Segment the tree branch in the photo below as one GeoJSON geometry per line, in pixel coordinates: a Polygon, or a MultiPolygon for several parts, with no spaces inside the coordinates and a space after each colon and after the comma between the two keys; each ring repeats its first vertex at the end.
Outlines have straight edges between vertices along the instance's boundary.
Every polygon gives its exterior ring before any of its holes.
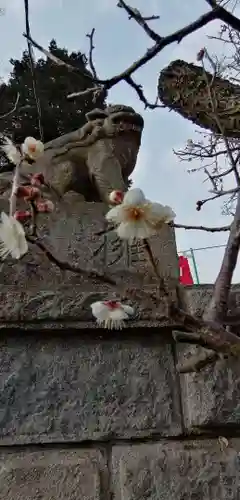
{"type": "Polygon", "coordinates": [[[196,226],[189,225],[185,225],[173,223],[173,224],[170,223],[169,225],[175,228],[183,229],[188,230],[200,230],[209,232],[213,233],[218,232],[224,232],[229,231],[231,227],[230,225],[226,226],[216,227],[196,226]]]}
{"type": "Polygon", "coordinates": [[[111,278],[106,275],[99,273],[96,271],[88,271],[72,264],[70,264],[66,261],[61,261],[55,256],[52,253],[45,245],[44,243],[37,238],[32,236],[26,235],[26,239],[31,243],[36,245],[39,249],[43,251],[43,252],[50,262],[54,264],[63,271],[69,271],[76,274],[79,274],[86,277],[91,280],[115,286],[118,284],[111,278]]]}
{"type": "Polygon", "coordinates": [[[165,108],[165,105],[160,105],[155,102],[154,104],[149,102],[145,97],[142,88],[143,88],[142,85],[135,84],[137,83],[131,78],[133,77],[127,76],[125,79],[126,83],[128,83],[136,92],[141,102],[143,102],[145,106],[145,110],[147,108],[152,109],[161,108],[165,108]]]}
{"type": "Polygon", "coordinates": [[[200,211],[203,205],[209,201],[211,201],[226,195],[233,194],[239,192],[240,188],[235,188],[228,190],[224,191],[220,191],[213,196],[205,199],[203,200],[198,200],[196,204],[196,210],[199,211],[200,211]]]}
{"type": "Polygon", "coordinates": [[[227,314],[229,294],[234,270],[236,266],[240,245],[240,194],[239,192],[234,220],[232,224],[221,267],[217,278],[215,284],[213,297],[207,310],[204,315],[204,319],[222,322],[227,314]]]}
{"type": "Polygon", "coordinates": [[[90,46],[89,51],[89,65],[93,75],[94,79],[98,79],[97,74],[93,61],[93,51],[95,48],[94,44],[93,43],[93,39],[95,31],[95,28],[93,28],[91,32],[86,35],[89,39],[90,46]]]}
{"type": "Polygon", "coordinates": [[[17,107],[20,97],[20,93],[17,93],[17,95],[16,100],[12,109],[8,112],[2,115],[0,115],[0,119],[6,118],[7,117],[16,111],[17,107]]]}
{"type": "Polygon", "coordinates": [[[120,8],[123,8],[128,13],[129,19],[133,19],[142,27],[145,32],[152,40],[156,42],[160,42],[162,38],[161,36],[151,29],[148,25],[147,20],[152,20],[159,19],[159,16],[153,16],[146,18],[145,19],[137,9],[133,8],[124,2],[124,0],[119,0],[118,4],[116,5],[120,8]]]}
{"type": "MultiPolygon", "coordinates": [[[[106,80],[97,79],[85,72],[81,72],[81,77],[83,75],[98,86],[103,86],[106,91],[110,89],[121,81],[126,80],[136,71],[152,59],[166,47],[175,42],[180,43],[183,38],[203,27],[210,22],[217,19],[222,19],[225,23],[224,16],[224,10],[218,6],[200,17],[196,20],[188,25],[164,37],[160,37],[159,41],[155,43],[152,47],[148,49],[146,53],[122,72],[106,80]]],[[[63,65],[71,71],[79,73],[78,69],[62,61],[45,49],[31,38],[29,34],[24,34],[28,41],[54,62],[59,65],[63,65]]],[[[232,23],[234,20],[239,23],[239,32],[240,30],[240,21],[231,14],[230,16],[232,23]]],[[[135,88],[136,91],[136,83],[135,88]]]]}

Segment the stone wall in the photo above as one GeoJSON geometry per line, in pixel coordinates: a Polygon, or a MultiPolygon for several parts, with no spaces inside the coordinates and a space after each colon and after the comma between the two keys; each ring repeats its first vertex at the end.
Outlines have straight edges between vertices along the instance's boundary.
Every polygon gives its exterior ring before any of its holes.
{"type": "MultiPolygon", "coordinates": [[[[2,324],[0,341],[0,500],[209,500],[240,500],[240,361],[218,361],[216,365],[205,368],[201,374],[178,375],[176,365],[186,354],[186,348],[174,345],[167,329],[143,326],[127,328],[120,333],[113,333],[100,329],[86,328],[55,319],[48,328],[37,321],[28,329],[29,321],[11,325],[2,324]]],[[[211,286],[188,288],[189,300],[195,313],[201,310],[204,300],[210,300],[211,286]]],[[[239,286],[233,295],[238,303],[239,286]]]]}

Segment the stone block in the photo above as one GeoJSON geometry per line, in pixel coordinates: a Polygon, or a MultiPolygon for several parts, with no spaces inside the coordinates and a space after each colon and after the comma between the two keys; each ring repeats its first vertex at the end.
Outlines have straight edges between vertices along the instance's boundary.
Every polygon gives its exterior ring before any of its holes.
{"type": "Polygon", "coordinates": [[[118,446],[113,448],[113,459],[112,464],[114,500],[204,500],[239,500],[240,496],[240,440],[230,440],[227,448],[222,449],[217,439],[203,441],[167,442],[126,446],[118,446]]]}
{"type": "MultiPolygon", "coordinates": [[[[201,372],[185,374],[180,374],[181,388],[181,395],[184,420],[184,424],[188,432],[197,428],[216,431],[219,427],[229,426],[228,427],[240,426],[240,372],[239,359],[231,359],[227,360],[219,360],[215,363],[204,368],[201,372]]],[[[183,364],[184,360],[192,354],[200,353],[203,349],[199,347],[186,348],[178,346],[177,349],[179,363],[183,364]]]]}
{"type": "MultiPolygon", "coordinates": [[[[110,232],[105,235],[100,233],[107,229],[107,223],[105,217],[108,207],[102,203],[91,203],[83,202],[80,195],[71,192],[66,194],[61,203],[55,203],[55,209],[53,213],[48,215],[39,215],[39,223],[40,233],[45,243],[59,259],[77,263],[81,266],[98,268],[109,272],[124,269],[136,270],[148,275],[154,275],[151,265],[144,254],[141,246],[135,247],[131,250],[123,242],[119,247],[115,231],[110,232]]],[[[152,250],[163,276],[169,279],[178,280],[178,267],[177,254],[174,230],[167,226],[161,230],[159,235],[151,239],[152,250]]],[[[30,262],[32,266],[41,267],[46,273],[47,281],[52,280],[52,273],[47,277],[46,266],[49,270],[49,262],[44,259],[43,254],[31,246],[30,251],[19,264],[13,264],[16,271],[30,262]]],[[[0,283],[7,281],[6,271],[9,275],[8,267],[5,262],[0,268],[0,283]]],[[[0,211],[9,209],[6,198],[0,197],[0,211]]],[[[13,268],[12,261],[9,269],[13,268]]]]}
{"type": "MultiPolygon", "coordinates": [[[[145,291],[147,287],[156,287],[156,277],[147,258],[143,259],[142,249],[138,247],[130,249],[122,244],[122,250],[116,247],[116,235],[112,232],[105,235],[97,234],[107,228],[104,214],[108,208],[102,203],[90,203],[82,202],[81,197],[75,193],[68,193],[52,214],[39,216],[40,235],[45,245],[59,261],[67,263],[87,271],[93,270],[110,275],[120,286],[110,286],[96,280],[89,279],[87,275],[60,270],[58,266],[50,262],[46,255],[35,245],[29,245],[29,252],[18,262],[8,259],[0,264],[0,276],[1,292],[3,296],[0,307],[0,321],[4,322],[15,318],[21,321],[29,321],[27,313],[29,309],[29,302],[35,318],[38,314],[37,303],[41,303],[41,314],[48,309],[50,321],[56,318],[56,312],[52,316],[54,306],[49,308],[49,304],[58,302],[58,319],[63,318],[63,314],[59,310],[59,303],[61,311],[66,310],[64,303],[73,303],[74,289],[77,297],[86,292],[102,292],[106,290],[113,295],[117,292],[120,299],[127,287],[145,291]],[[33,305],[34,300],[36,307],[33,312],[33,305]]],[[[178,272],[176,246],[174,232],[170,227],[164,227],[161,232],[160,236],[152,239],[152,248],[162,274],[168,282],[168,288],[173,299],[177,300],[176,287],[178,283],[178,272]]],[[[167,304],[161,295],[157,308],[152,300],[149,309],[154,320],[159,318],[153,316],[154,308],[163,318],[168,316],[167,304]]],[[[7,208],[6,200],[0,197],[0,211],[7,208]]]]}
{"type": "Polygon", "coordinates": [[[16,449],[9,452],[5,451],[0,453],[0,500],[51,500],[55,499],[62,500],[68,499],[75,500],[81,499],[88,500],[99,500],[107,493],[104,490],[104,483],[107,489],[107,471],[104,459],[100,452],[96,450],[51,450],[33,451],[27,450],[18,452],[16,449]]]}
{"type": "Polygon", "coordinates": [[[70,335],[47,332],[28,334],[1,336],[0,347],[0,444],[8,445],[26,443],[69,442],[118,438],[123,439],[156,435],[177,435],[182,432],[179,399],[176,376],[170,346],[161,344],[158,335],[151,339],[132,339],[127,331],[121,339],[99,339],[99,335],[88,330],[87,335],[83,332],[70,335]]]}

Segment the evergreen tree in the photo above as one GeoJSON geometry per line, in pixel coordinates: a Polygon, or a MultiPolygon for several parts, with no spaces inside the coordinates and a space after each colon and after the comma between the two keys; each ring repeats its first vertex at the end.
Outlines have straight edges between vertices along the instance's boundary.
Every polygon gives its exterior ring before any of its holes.
{"type": "MultiPolygon", "coordinates": [[[[87,89],[91,85],[91,81],[84,74],[71,72],[65,66],[58,66],[48,59],[40,59],[35,62],[35,76],[37,83],[37,92],[41,107],[43,135],[45,143],[61,135],[81,127],[85,122],[85,113],[96,107],[102,108],[106,105],[102,96],[93,104],[90,96],[72,101],[67,100],[66,96],[71,93],[87,89]]],[[[16,111],[8,116],[0,119],[0,132],[8,136],[17,143],[21,143],[29,135],[39,139],[39,131],[37,110],[33,92],[32,79],[28,52],[24,52],[21,60],[14,59],[10,61],[13,67],[8,83],[0,85],[0,116],[13,108],[18,92],[20,97],[16,111]]],[[[69,54],[65,48],[59,48],[55,40],[52,40],[49,46],[49,51],[59,58],[81,70],[91,76],[90,72],[86,68],[87,60],[85,56],[79,52],[73,52],[69,54]]],[[[5,170],[4,165],[5,161],[1,157],[1,171],[5,170]]]]}

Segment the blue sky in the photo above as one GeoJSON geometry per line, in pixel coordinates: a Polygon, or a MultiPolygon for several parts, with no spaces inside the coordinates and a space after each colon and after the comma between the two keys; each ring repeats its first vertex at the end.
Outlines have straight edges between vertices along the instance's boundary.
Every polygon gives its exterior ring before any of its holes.
{"type": "MultiPolygon", "coordinates": [[[[187,171],[188,163],[180,163],[172,151],[184,146],[185,141],[194,136],[196,127],[173,112],[162,109],[144,111],[143,106],[131,88],[122,83],[111,90],[108,101],[131,105],[144,116],[145,124],[141,148],[133,177],[135,186],[143,189],[147,197],[152,200],[171,205],[177,214],[176,222],[184,224],[192,224],[213,226],[229,224],[230,219],[221,215],[220,204],[215,202],[205,205],[200,213],[195,211],[196,200],[208,197],[208,187],[200,173],[188,175],[187,171]]],[[[94,60],[100,78],[107,78],[123,70],[146,51],[152,45],[151,41],[134,21],[129,21],[125,11],[116,7],[117,0],[29,0],[31,28],[33,38],[46,48],[51,38],[55,38],[59,46],[64,46],[70,50],[88,51],[88,40],[85,34],[96,27],[94,60]]],[[[159,71],[172,60],[179,58],[196,63],[196,54],[202,46],[207,46],[210,52],[219,50],[215,42],[207,40],[207,34],[214,34],[219,26],[216,21],[207,27],[183,40],[180,45],[171,45],[152,61],[134,75],[135,79],[144,85],[145,94],[149,101],[154,101],[156,96],[156,87],[159,71]]],[[[173,0],[162,2],[158,0],[128,0],[131,5],[147,15],[158,14],[161,18],[150,25],[160,34],[164,35],[183,26],[207,10],[207,3],[203,0],[197,2],[173,0]]],[[[0,49],[0,77],[6,77],[10,70],[9,58],[18,58],[26,47],[26,42],[22,35],[25,30],[23,0],[0,0],[1,7],[5,7],[5,13],[0,19],[0,27],[3,43],[0,49]]],[[[177,230],[177,245],[179,250],[225,244],[227,236],[223,233],[213,234],[197,231],[177,230]]],[[[214,281],[220,267],[223,248],[195,252],[201,282],[209,283],[214,281]]],[[[240,281],[240,269],[235,272],[234,281],[240,281]]],[[[36,57],[40,55],[36,50],[36,57]]]]}

